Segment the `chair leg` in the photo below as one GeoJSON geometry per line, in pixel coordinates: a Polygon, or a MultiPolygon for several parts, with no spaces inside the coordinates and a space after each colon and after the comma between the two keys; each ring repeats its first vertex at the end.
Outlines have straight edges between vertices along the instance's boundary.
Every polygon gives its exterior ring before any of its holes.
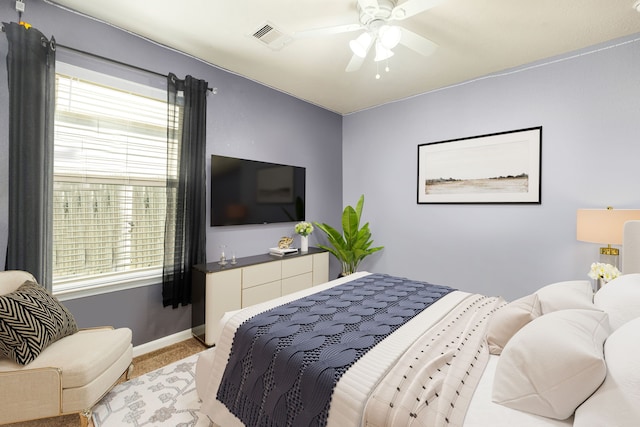
{"type": "Polygon", "coordinates": [[[93,424],[91,422],[92,414],[92,410],[90,409],[86,409],[80,412],[80,423],[81,427],[87,427],[93,424]]]}
{"type": "Polygon", "coordinates": [[[128,381],[133,373],[134,366],[133,363],[131,363],[128,368],[126,372],[125,380],[126,379],[128,381]]]}

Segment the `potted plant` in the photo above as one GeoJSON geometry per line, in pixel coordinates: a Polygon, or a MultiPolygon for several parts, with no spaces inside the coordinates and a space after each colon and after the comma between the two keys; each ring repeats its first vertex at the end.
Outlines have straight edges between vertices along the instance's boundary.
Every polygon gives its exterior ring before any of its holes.
{"type": "Polygon", "coordinates": [[[342,233],[325,223],[321,223],[315,222],[315,225],[327,235],[327,238],[332,247],[321,245],[317,246],[328,251],[336,257],[341,263],[342,267],[341,276],[349,275],[357,271],[358,264],[367,256],[382,249],[383,246],[375,247],[371,247],[373,242],[369,228],[369,222],[360,227],[360,222],[364,201],[364,195],[361,195],[355,209],[349,205],[345,207],[342,216],[342,233]]]}

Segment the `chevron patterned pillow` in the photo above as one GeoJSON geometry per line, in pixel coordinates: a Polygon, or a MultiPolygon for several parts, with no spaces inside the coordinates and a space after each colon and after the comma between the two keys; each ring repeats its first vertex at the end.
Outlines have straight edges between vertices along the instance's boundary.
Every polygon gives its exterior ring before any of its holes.
{"type": "Polygon", "coordinates": [[[0,357],[6,357],[21,365],[25,365],[35,360],[38,356],[47,346],[60,339],[77,331],[77,326],[73,315],[53,296],[41,286],[31,281],[27,281],[14,292],[0,296],[0,357]]]}

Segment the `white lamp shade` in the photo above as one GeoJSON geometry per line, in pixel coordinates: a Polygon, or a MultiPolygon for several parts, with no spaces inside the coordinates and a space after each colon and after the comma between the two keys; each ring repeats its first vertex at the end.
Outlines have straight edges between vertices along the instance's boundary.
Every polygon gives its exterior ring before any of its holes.
{"type": "Polygon", "coordinates": [[[367,32],[363,33],[355,39],[350,41],[349,45],[352,51],[355,55],[365,59],[372,41],[371,35],[367,32]]]}
{"type": "Polygon", "coordinates": [[[379,39],[384,47],[390,50],[397,46],[401,39],[402,35],[400,28],[395,26],[384,25],[380,27],[378,35],[379,35],[379,39]]]}
{"type": "Polygon", "coordinates": [[[375,49],[376,47],[376,54],[374,60],[376,62],[384,60],[389,58],[393,56],[394,54],[392,51],[384,47],[380,40],[378,40],[377,39],[375,49]]]}
{"type": "Polygon", "coordinates": [[[625,222],[633,220],[640,220],[640,210],[624,209],[579,209],[577,212],[577,240],[581,241],[604,244],[619,245],[623,244],[623,231],[625,222]]]}

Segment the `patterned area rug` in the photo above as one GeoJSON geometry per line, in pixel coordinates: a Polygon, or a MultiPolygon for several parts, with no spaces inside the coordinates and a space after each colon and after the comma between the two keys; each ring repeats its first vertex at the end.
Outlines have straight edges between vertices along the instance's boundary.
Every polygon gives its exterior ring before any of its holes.
{"type": "Polygon", "coordinates": [[[209,419],[199,412],[200,401],[197,395],[195,383],[195,367],[199,353],[186,358],[149,373],[117,385],[93,408],[93,420],[95,427],[117,427],[129,425],[136,426],[171,427],[209,427],[213,426],[209,419]]]}

